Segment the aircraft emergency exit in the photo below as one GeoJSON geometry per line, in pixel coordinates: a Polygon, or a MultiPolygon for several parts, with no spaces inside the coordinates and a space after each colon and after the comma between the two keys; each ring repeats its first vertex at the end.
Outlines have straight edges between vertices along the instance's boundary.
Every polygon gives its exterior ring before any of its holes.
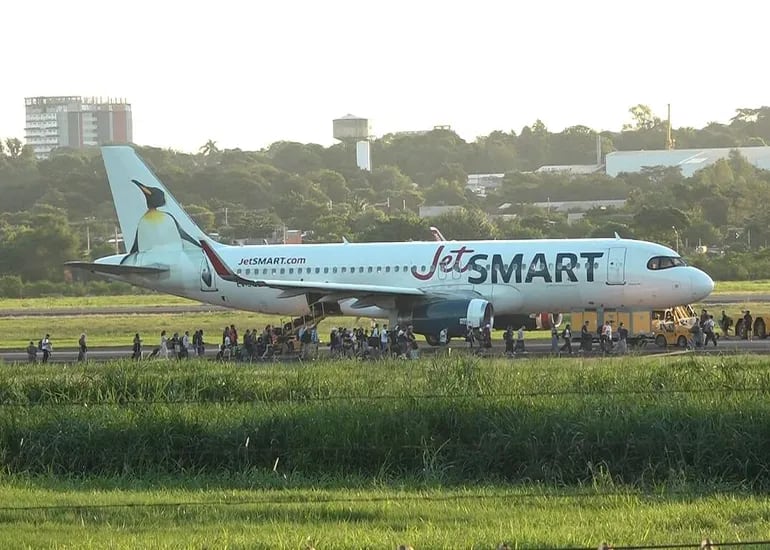
{"type": "Polygon", "coordinates": [[[444,327],[451,336],[463,336],[469,327],[517,325],[532,312],[555,312],[586,308],[659,308],[702,300],[713,290],[714,282],[705,272],[687,265],[675,251],[659,244],[621,238],[399,242],[229,246],[214,241],[199,228],[130,146],[105,146],[102,153],[127,253],[100,258],[95,263],[69,261],[68,265],[140,286],[205,302],[250,311],[282,315],[347,315],[388,319],[390,323],[410,323],[415,331],[433,342],[444,327]]]}

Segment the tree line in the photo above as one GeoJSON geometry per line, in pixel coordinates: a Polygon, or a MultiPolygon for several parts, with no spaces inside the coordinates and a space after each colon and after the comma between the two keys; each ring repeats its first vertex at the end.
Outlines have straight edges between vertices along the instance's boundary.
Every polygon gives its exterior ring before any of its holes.
{"type": "MultiPolygon", "coordinates": [[[[260,151],[220,150],[212,139],[194,153],[140,146],[137,150],[206,232],[219,234],[221,240],[270,238],[283,227],[304,230],[306,242],[430,239],[429,225],[436,225],[451,239],[612,236],[616,231],[623,236],[653,240],[679,248],[719,278],[752,278],[766,272],[770,259],[764,257],[770,235],[770,216],[764,207],[770,200],[770,174],[756,168],[736,153],[685,178],[677,168],[652,168],[616,177],[534,172],[544,164],[595,164],[597,135],[602,155],[615,150],[663,149],[668,135],[667,124],[642,104],[630,109],[630,122],[619,132],[597,132],[583,125],[551,133],[540,119],[518,132],[496,131],[468,143],[451,130],[442,127],[422,133],[389,134],[372,141],[373,171],[358,170],[353,147],[343,143],[327,146],[280,141],[260,151]],[[615,198],[628,200],[623,209],[596,209],[570,224],[565,213],[533,207],[532,202],[615,198]],[[482,198],[466,189],[467,175],[475,173],[505,173],[500,187],[482,198]],[[427,221],[416,215],[421,205],[460,206],[460,210],[427,221]],[[698,244],[726,252],[720,256],[694,255],[698,244]]],[[[29,147],[11,137],[0,144],[0,275],[16,275],[24,281],[62,281],[64,261],[114,253],[116,218],[98,149],[58,149],[46,160],[36,160],[29,147]]],[[[673,128],[676,148],[759,146],[770,140],[770,107],[738,109],[728,124],[711,123],[701,129],[673,128]]]]}

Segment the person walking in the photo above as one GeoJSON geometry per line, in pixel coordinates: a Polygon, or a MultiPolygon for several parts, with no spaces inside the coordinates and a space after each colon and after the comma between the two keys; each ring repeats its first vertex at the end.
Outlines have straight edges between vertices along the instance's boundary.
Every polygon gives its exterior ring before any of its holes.
{"type": "Polygon", "coordinates": [[[43,355],[42,362],[47,363],[49,359],[52,352],[52,345],[49,334],[46,334],[44,338],[41,340],[40,347],[41,351],[42,349],[43,355]]]}
{"type": "Polygon", "coordinates": [[[704,324],[704,329],[705,339],[704,348],[708,345],[709,341],[712,341],[714,346],[717,347],[717,342],[716,335],[714,331],[716,325],[712,315],[709,315],[704,324]]]}
{"type": "Polygon", "coordinates": [[[746,339],[750,342],[754,339],[752,338],[753,334],[753,318],[749,310],[746,310],[743,319],[744,323],[743,323],[746,339]]]}
{"type": "Polygon", "coordinates": [[[28,358],[28,362],[33,363],[37,363],[37,356],[38,348],[33,341],[30,341],[26,349],[27,354],[28,358]]]}
{"type": "Polygon", "coordinates": [[[571,326],[568,322],[563,330],[561,335],[564,343],[560,349],[560,352],[567,351],[570,355],[573,353],[572,346],[572,339],[571,326]]]}
{"type": "Polygon", "coordinates": [[[551,352],[555,354],[559,353],[559,335],[557,327],[554,325],[552,325],[551,330],[551,352]]]}
{"type": "Polygon", "coordinates": [[[625,327],[623,322],[620,322],[617,330],[618,336],[618,346],[617,353],[622,355],[628,353],[628,329],[625,327]]]}
{"type": "Polygon", "coordinates": [[[136,333],[133,340],[132,349],[132,359],[137,360],[142,359],[142,342],[139,333],[136,333]]]}
{"type": "Polygon", "coordinates": [[[87,352],[86,333],[81,333],[78,343],[78,359],[77,357],[78,362],[87,361],[87,352]]]}
{"type": "Polygon", "coordinates": [[[160,353],[164,359],[168,359],[169,355],[168,340],[166,330],[162,330],[160,337],[160,353]]]}

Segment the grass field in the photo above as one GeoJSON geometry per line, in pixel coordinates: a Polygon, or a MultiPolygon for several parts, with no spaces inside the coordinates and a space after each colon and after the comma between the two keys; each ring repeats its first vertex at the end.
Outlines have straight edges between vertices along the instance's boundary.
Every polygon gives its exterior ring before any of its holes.
{"type": "Polygon", "coordinates": [[[760,292],[765,293],[770,292],[770,280],[757,280],[755,281],[716,281],[714,293],[719,294],[719,293],[760,292]]]}
{"type": "Polygon", "coordinates": [[[535,359],[519,362],[463,358],[367,363],[339,362],[274,365],[228,365],[209,362],[77,365],[7,365],[0,369],[0,537],[5,547],[132,548],[136,547],[297,548],[394,548],[400,543],[422,548],[492,548],[506,540],[520,548],[596,547],[603,540],[619,545],[699,542],[703,536],[729,541],[765,539],[770,531],[767,472],[770,468],[770,370],[764,357],[738,356],[583,360],[535,359]]]}
{"type": "Polygon", "coordinates": [[[147,547],[301,549],[311,544],[317,549],[392,548],[408,543],[417,549],[440,548],[495,548],[504,541],[517,548],[596,547],[603,540],[618,545],[676,543],[697,544],[705,535],[715,540],[763,540],[770,531],[767,498],[736,491],[715,489],[687,495],[695,487],[682,486],[672,493],[663,490],[648,494],[618,486],[595,486],[580,490],[556,490],[535,486],[415,487],[354,482],[344,488],[338,483],[320,483],[320,488],[309,488],[305,483],[273,476],[246,475],[237,477],[168,478],[134,481],[122,477],[76,481],[20,476],[1,479],[0,535],[5,547],[128,548],[147,547]]]}
{"type": "Polygon", "coordinates": [[[0,313],[4,310],[15,310],[34,309],[39,310],[65,308],[110,307],[141,307],[187,305],[196,305],[200,302],[166,294],[142,294],[138,295],[97,296],[85,297],[57,297],[35,298],[0,298],[0,313]]]}

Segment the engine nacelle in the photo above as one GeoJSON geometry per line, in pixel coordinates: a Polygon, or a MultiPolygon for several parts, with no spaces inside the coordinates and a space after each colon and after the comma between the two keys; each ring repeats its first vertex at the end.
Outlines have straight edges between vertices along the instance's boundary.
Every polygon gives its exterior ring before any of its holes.
{"type": "Polygon", "coordinates": [[[458,337],[466,335],[468,326],[479,329],[487,324],[494,325],[494,311],[491,303],[483,299],[473,299],[469,300],[442,300],[417,305],[410,311],[400,311],[398,315],[398,321],[401,326],[412,325],[414,333],[432,336],[438,336],[441,330],[446,328],[448,337],[458,337]]]}
{"type": "Polygon", "coordinates": [[[553,327],[558,327],[563,322],[563,314],[559,313],[554,314],[546,312],[532,314],[512,314],[499,316],[495,318],[494,328],[503,330],[510,326],[515,330],[519,329],[522,325],[527,330],[549,330],[553,327]]]}

